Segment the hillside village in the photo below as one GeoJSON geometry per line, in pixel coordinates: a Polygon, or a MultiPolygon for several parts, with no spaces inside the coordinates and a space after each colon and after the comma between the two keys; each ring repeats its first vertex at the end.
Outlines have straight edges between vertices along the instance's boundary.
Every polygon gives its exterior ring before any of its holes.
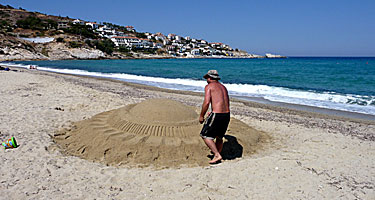
{"type": "Polygon", "coordinates": [[[283,56],[269,54],[262,56],[251,54],[241,50],[231,48],[229,45],[218,42],[209,42],[203,39],[198,39],[187,36],[182,36],[170,33],[166,35],[161,33],[139,32],[132,26],[123,26],[105,22],[100,23],[65,17],[48,15],[37,12],[29,12],[21,8],[17,9],[7,6],[0,5],[0,51],[0,60],[17,60],[72,59],[101,59],[105,58],[112,59],[141,58],[261,58],[265,57],[272,58],[278,58],[283,56]]]}

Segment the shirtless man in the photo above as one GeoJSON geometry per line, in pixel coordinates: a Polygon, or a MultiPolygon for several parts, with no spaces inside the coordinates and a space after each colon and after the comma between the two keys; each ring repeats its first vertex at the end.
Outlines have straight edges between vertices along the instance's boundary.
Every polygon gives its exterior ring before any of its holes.
{"type": "Polygon", "coordinates": [[[204,76],[208,83],[205,88],[205,96],[200,115],[199,120],[201,124],[205,121],[205,123],[200,134],[205,143],[211,150],[214,154],[214,158],[208,163],[213,164],[217,163],[222,160],[222,156],[220,154],[223,147],[223,141],[222,139],[227,129],[230,119],[229,99],[228,92],[225,86],[219,82],[220,78],[216,70],[210,70],[204,76]],[[212,112],[210,112],[206,120],[203,119],[209,107],[210,103],[211,103],[212,112]],[[213,141],[216,139],[216,142],[213,141]]]}

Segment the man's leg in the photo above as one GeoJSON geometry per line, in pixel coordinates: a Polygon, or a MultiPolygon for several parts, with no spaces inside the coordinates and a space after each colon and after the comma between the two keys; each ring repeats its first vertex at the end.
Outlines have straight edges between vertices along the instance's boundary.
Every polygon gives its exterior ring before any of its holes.
{"type": "Polygon", "coordinates": [[[210,149],[214,154],[214,158],[208,163],[213,164],[221,160],[222,158],[222,157],[219,152],[214,141],[212,139],[204,138],[203,139],[205,143],[210,149]]]}
{"type": "Polygon", "coordinates": [[[215,143],[217,149],[219,153],[221,153],[223,146],[223,142],[222,138],[217,137],[215,143]]]}

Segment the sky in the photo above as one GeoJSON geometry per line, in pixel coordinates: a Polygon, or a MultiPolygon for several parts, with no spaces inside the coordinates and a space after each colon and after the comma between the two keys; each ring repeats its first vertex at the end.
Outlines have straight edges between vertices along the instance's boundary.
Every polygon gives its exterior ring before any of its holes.
{"type": "Polygon", "coordinates": [[[233,1],[213,0],[200,0],[178,1],[166,0],[152,1],[146,0],[142,1],[112,0],[59,0],[55,1],[49,0],[0,0],[0,4],[12,6],[16,8],[21,7],[29,11],[36,11],[47,14],[65,16],[89,21],[104,22],[109,22],[120,25],[133,25],[138,32],[149,32],[153,33],[160,32],[164,34],[173,33],[178,35],[207,40],[209,42],[222,42],[229,45],[233,48],[241,49],[251,53],[263,55],[267,53],[279,54],[287,56],[375,56],[375,0],[315,0],[311,1],[303,0],[237,0],[233,1]]]}

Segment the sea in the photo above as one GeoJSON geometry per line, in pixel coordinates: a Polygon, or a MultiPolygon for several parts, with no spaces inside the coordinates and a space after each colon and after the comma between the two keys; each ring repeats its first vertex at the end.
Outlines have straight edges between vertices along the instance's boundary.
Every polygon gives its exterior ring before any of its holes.
{"type": "Polygon", "coordinates": [[[227,88],[231,96],[251,101],[256,101],[274,104],[306,106],[310,108],[336,110],[375,116],[375,57],[290,57],[283,59],[234,59],[230,58],[186,59],[157,59],[113,60],[69,60],[47,61],[23,61],[0,63],[4,65],[14,65],[27,68],[31,65],[37,65],[39,70],[70,74],[107,78],[176,90],[192,91],[203,93],[206,82],[202,76],[210,69],[218,70],[222,82],[227,88]]]}

